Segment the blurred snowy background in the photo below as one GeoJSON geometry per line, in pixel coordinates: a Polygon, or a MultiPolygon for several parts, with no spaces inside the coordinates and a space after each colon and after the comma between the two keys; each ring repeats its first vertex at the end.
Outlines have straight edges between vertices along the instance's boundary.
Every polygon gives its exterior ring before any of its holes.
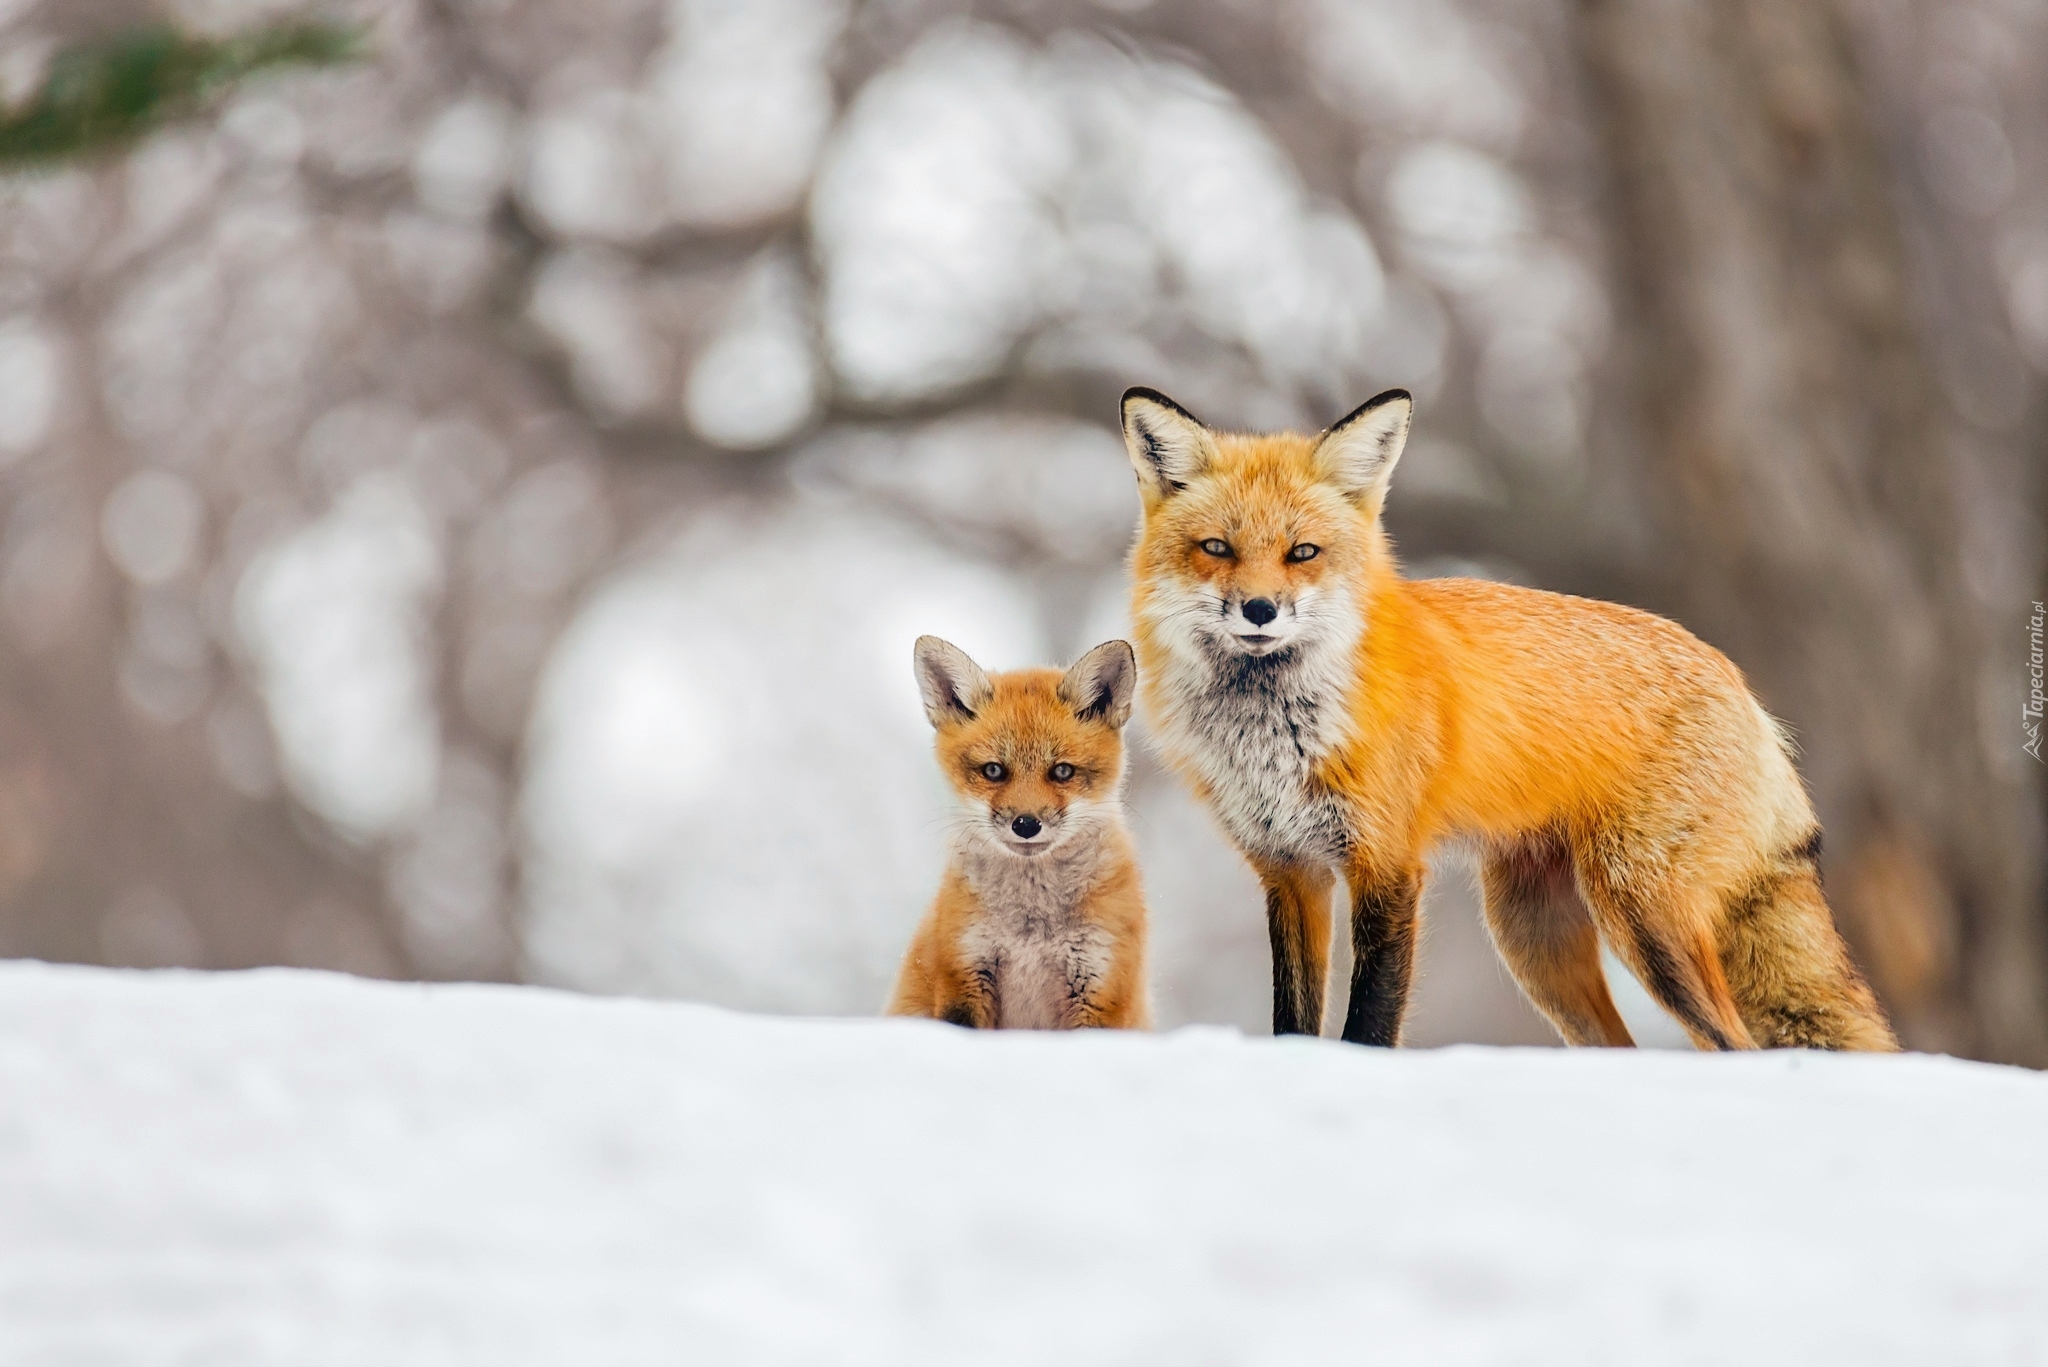
{"type": "MultiPolygon", "coordinates": [[[[367,61],[263,79],[118,156],[0,179],[0,954],[148,966],[286,963],[392,976],[521,979],[808,1014],[872,1012],[939,872],[939,789],[908,665],[915,634],[942,633],[994,668],[1064,659],[1119,632],[1135,495],[1112,424],[1122,388],[1156,385],[1218,424],[1319,426],[1389,384],[1421,399],[1389,519],[1415,573],[1478,573],[1633,602],[1678,616],[1730,651],[1803,738],[1842,922],[1915,1046],[2048,1059],[2048,927],[2040,772],[2021,752],[2027,613],[2042,581],[2048,253],[2048,11],[2002,0],[1656,5],[1624,0],[354,0],[309,11],[283,0],[0,0],[0,98],[24,100],[63,45],[166,19],[207,34],[313,12],[366,26],[367,61]]],[[[1267,1022],[1266,947],[1256,886],[1179,786],[1141,759],[1131,794],[1153,900],[1160,1021],[1267,1022]]],[[[1466,872],[1452,862],[1432,888],[1415,1041],[1548,1042],[1486,947],[1466,872]]]]}

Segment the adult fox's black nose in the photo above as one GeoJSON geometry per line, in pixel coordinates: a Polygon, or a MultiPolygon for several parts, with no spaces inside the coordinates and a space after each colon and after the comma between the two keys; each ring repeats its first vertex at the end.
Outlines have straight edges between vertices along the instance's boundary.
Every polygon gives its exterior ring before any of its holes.
{"type": "Polygon", "coordinates": [[[1016,837],[1029,840],[1036,837],[1042,829],[1042,825],[1038,818],[1029,814],[1021,814],[1012,819],[1011,828],[1016,837]]]}
{"type": "Polygon", "coordinates": [[[1264,598],[1253,598],[1244,603],[1241,610],[1244,617],[1255,626],[1266,626],[1278,617],[1278,608],[1272,601],[1264,598]]]}

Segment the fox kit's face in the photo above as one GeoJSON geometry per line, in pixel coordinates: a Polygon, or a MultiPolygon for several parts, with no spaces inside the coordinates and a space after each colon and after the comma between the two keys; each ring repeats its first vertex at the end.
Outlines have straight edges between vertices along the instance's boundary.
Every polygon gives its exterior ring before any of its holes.
{"type": "Polygon", "coordinates": [[[1119,803],[1124,760],[1121,728],[1129,716],[1136,669],[1130,646],[1118,640],[1096,647],[1064,675],[1048,668],[988,676],[961,651],[933,636],[919,639],[915,663],[927,713],[935,726],[937,760],[958,798],[968,837],[1020,858],[1031,858],[1098,832],[1119,803]]]}
{"type": "Polygon", "coordinates": [[[1380,397],[1317,438],[1290,434],[1255,437],[1213,432],[1162,395],[1135,389],[1125,397],[1124,432],[1144,499],[1144,522],[1135,556],[1140,616],[1169,643],[1211,656],[1287,659],[1308,646],[1356,628],[1361,588],[1372,556],[1379,553],[1378,515],[1386,484],[1408,428],[1409,400],[1399,390],[1380,397]]]}

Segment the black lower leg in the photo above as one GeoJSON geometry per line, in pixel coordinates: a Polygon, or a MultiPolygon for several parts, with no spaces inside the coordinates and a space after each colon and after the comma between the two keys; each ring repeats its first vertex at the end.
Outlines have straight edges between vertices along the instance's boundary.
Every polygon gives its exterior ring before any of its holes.
{"type": "Polygon", "coordinates": [[[1637,924],[1631,924],[1630,934],[1643,974],[1643,986],[1660,1005],[1698,1038],[1703,1039],[1715,1050],[1726,1051],[1734,1049],[1734,1043],[1715,1020],[1693,978],[1686,971],[1679,956],[1657,937],[1637,924]]]}
{"type": "Polygon", "coordinates": [[[1413,876],[1392,880],[1367,882],[1353,890],[1352,938],[1354,958],[1349,1001],[1342,1037],[1348,1042],[1387,1047],[1397,1045],[1414,965],[1420,880],[1413,876]]]}

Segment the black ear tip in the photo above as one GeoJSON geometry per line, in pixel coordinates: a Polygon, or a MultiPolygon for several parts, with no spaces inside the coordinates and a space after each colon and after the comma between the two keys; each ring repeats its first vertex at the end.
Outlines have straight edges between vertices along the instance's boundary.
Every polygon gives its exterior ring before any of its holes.
{"type": "Polygon", "coordinates": [[[1335,432],[1391,403],[1401,402],[1413,407],[1413,396],[1406,388],[1393,388],[1382,392],[1363,403],[1330,426],[1329,431],[1335,432]]]}
{"type": "Polygon", "coordinates": [[[1183,406],[1162,392],[1146,386],[1133,386],[1125,391],[1120,404],[1120,411],[1127,415],[1134,400],[1142,400],[1168,409],[1200,427],[1205,425],[1183,406]]]}

